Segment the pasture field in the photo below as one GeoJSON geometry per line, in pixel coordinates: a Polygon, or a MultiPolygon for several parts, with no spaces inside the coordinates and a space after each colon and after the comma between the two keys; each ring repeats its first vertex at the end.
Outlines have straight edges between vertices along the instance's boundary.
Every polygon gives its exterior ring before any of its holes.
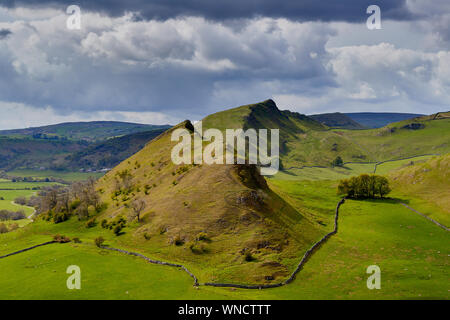
{"type": "Polygon", "coordinates": [[[0,210],[5,209],[3,210],[16,211],[23,210],[27,216],[33,213],[34,209],[30,207],[18,205],[14,203],[13,202],[15,198],[23,196],[28,198],[29,197],[35,193],[37,191],[29,190],[0,190],[0,197],[4,199],[5,200],[0,200],[0,210]]]}
{"type": "MultiPolygon", "coordinates": [[[[88,229],[74,218],[57,225],[41,221],[37,221],[19,230],[0,236],[0,255],[50,240],[53,234],[60,233],[72,237],[76,236],[83,240],[81,244],[56,244],[35,249],[0,261],[1,274],[0,279],[0,298],[7,299],[232,299],[449,299],[448,270],[450,262],[448,245],[450,237],[447,232],[400,205],[397,200],[353,201],[348,199],[341,208],[338,234],[334,236],[315,253],[290,285],[279,288],[264,290],[251,290],[207,287],[193,288],[191,278],[184,272],[175,268],[152,265],[138,258],[99,249],[94,246],[93,239],[101,234],[106,240],[107,245],[144,253],[129,241],[127,245],[118,237],[98,226],[88,229]],[[72,264],[80,266],[82,271],[82,289],[71,291],[66,288],[66,268],[72,264]],[[378,265],[381,269],[381,290],[369,290],[366,286],[366,268],[370,265],[378,265]]],[[[270,185],[311,220],[321,221],[324,229],[331,230],[334,210],[338,198],[335,193],[336,181],[281,181],[272,179],[270,185]]],[[[185,265],[202,279],[200,270],[209,266],[185,265]]]]}

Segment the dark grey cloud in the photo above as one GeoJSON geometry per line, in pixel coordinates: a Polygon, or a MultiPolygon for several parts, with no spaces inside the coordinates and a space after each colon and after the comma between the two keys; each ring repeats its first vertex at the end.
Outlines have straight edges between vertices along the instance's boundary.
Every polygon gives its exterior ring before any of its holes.
{"type": "Polygon", "coordinates": [[[8,29],[0,29],[0,40],[4,39],[11,34],[13,33],[8,29]]]}
{"type": "Polygon", "coordinates": [[[88,0],[5,0],[0,5],[8,7],[30,6],[43,7],[65,7],[69,5],[76,4],[85,10],[103,12],[113,16],[119,16],[126,12],[140,12],[140,16],[147,19],[164,19],[182,16],[200,16],[212,20],[240,19],[260,16],[276,18],[282,17],[295,20],[306,21],[340,21],[361,22],[367,18],[366,11],[367,7],[374,4],[379,5],[382,10],[383,18],[398,20],[405,20],[410,19],[414,16],[406,6],[406,0],[385,0],[381,1],[367,0],[339,0],[329,1],[305,0],[172,0],[88,0]]]}

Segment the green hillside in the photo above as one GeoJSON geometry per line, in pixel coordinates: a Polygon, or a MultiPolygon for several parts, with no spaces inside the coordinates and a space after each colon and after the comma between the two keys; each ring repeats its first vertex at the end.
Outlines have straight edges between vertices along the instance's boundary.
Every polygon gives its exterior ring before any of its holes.
{"type": "Polygon", "coordinates": [[[415,208],[446,226],[450,226],[450,153],[446,155],[432,158],[424,162],[417,162],[411,161],[400,168],[390,172],[389,177],[395,191],[395,195],[408,199],[411,205],[415,208]]]}
{"type": "MultiPolygon", "coordinates": [[[[151,142],[143,149],[119,165],[99,180],[97,187],[103,193],[102,200],[108,204],[108,210],[97,219],[111,219],[120,214],[132,220],[133,214],[131,207],[134,200],[143,199],[146,204],[141,223],[134,224],[128,232],[117,240],[121,247],[130,245],[160,259],[185,263],[196,270],[204,282],[230,282],[263,283],[278,282],[287,278],[298,262],[298,258],[322,233],[320,225],[310,221],[271,190],[257,171],[255,166],[241,165],[174,165],[170,158],[171,149],[176,143],[170,141],[170,130],[151,142]],[[208,234],[208,241],[195,241],[200,233],[208,234]],[[128,176],[128,187],[117,187],[123,185],[123,176],[128,176]],[[252,256],[252,261],[244,260],[247,253],[252,256]]],[[[187,128],[193,128],[189,121],[178,125],[187,128]]]]}
{"type": "Polygon", "coordinates": [[[301,169],[305,166],[319,166],[330,167],[333,160],[339,155],[345,163],[354,162],[358,163],[386,161],[428,154],[442,154],[450,152],[450,145],[448,141],[450,134],[450,118],[445,118],[445,113],[441,113],[440,118],[435,116],[406,120],[382,128],[362,130],[332,129],[309,117],[288,111],[280,111],[271,99],[257,104],[245,106],[217,113],[206,117],[203,121],[204,128],[217,128],[223,130],[227,128],[257,128],[280,129],[280,154],[282,169],[294,175],[296,169],[301,169]],[[414,123],[419,123],[419,129],[415,127],[414,123]]]}
{"type": "Polygon", "coordinates": [[[22,129],[4,130],[0,131],[0,136],[29,137],[33,137],[37,139],[50,140],[58,140],[65,139],[74,140],[97,141],[119,136],[140,132],[148,131],[156,129],[166,129],[171,126],[165,125],[151,125],[112,121],[95,121],[91,122],[72,122],[46,126],[22,129]]]}

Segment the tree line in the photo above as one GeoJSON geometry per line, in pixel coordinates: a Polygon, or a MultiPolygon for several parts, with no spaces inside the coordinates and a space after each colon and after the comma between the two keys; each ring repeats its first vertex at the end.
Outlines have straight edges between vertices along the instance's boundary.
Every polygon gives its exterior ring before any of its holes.
{"type": "Polygon", "coordinates": [[[388,179],[382,176],[377,175],[362,174],[356,177],[352,177],[349,179],[345,179],[340,181],[338,187],[338,194],[346,196],[350,198],[375,198],[378,196],[382,198],[391,192],[388,179]]]}

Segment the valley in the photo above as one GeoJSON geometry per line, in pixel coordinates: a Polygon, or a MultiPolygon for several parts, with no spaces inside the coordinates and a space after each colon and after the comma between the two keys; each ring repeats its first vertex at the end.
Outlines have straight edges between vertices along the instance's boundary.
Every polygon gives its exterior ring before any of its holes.
{"type": "MultiPolygon", "coordinates": [[[[382,128],[354,130],[330,127],[309,117],[289,111],[280,111],[272,100],[212,114],[203,119],[204,128],[232,129],[265,128],[280,128],[280,173],[264,179],[253,165],[174,165],[169,157],[175,142],[170,139],[171,132],[177,128],[193,129],[191,122],[184,122],[154,137],[97,180],[95,185],[102,207],[88,209],[88,218],[81,219],[75,214],[58,224],[41,218],[0,236],[0,256],[51,240],[54,235],[60,234],[79,241],[62,244],[52,244],[0,260],[1,298],[106,299],[448,299],[449,233],[404,207],[402,202],[448,227],[450,120],[445,113],[431,117],[420,117],[390,124],[382,128]],[[335,209],[342,196],[336,193],[339,180],[366,173],[387,176],[393,190],[387,198],[367,199],[347,199],[340,208],[338,232],[315,250],[291,283],[278,288],[259,290],[194,286],[190,276],[178,268],[151,264],[140,258],[104,249],[93,242],[102,236],[105,246],[139,253],[149,258],[183,265],[198,277],[200,283],[232,283],[246,285],[264,285],[285,281],[294,270],[306,251],[334,228],[335,209]],[[65,286],[65,269],[70,264],[78,264],[83,271],[82,290],[69,291],[65,286]],[[366,268],[378,264],[382,273],[382,290],[368,290],[366,268]],[[127,224],[117,233],[103,226],[115,222],[122,216],[127,224]],[[143,208],[136,217],[135,204],[143,201],[143,208]],[[332,165],[338,156],[342,158],[342,164],[332,165]]],[[[5,209],[17,195],[30,197],[35,190],[27,190],[33,186],[45,186],[44,182],[18,182],[2,181],[5,187],[19,187],[13,190],[4,190],[5,209]]],[[[17,169],[9,173],[37,178],[48,175],[17,169]]],[[[78,173],[64,178],[74,181],[81,179],[78,173]]]]}

